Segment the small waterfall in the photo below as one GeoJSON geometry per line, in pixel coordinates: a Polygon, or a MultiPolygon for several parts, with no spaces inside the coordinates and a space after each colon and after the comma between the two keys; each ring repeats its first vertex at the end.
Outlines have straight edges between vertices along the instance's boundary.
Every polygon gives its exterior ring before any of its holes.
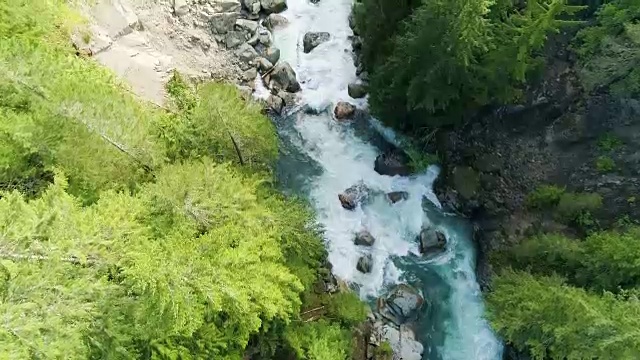
{"type": "Polygon", "coordinates": [[[424,359],[462,360],[501,360],[502,346],[483,317],[484,307],[474,271],[475,257],[470,228],[464,220],[440,213],[437,199],[432,191],[432,183],[439,173],[436,167],[429,168],[425,173],[410,177],[381,176],[373,170],[374,161],[380,150],[369,140],[382,130],[386,137],[394,137],[393,132],[372,119],[368,126],[361,127],[332,120],[331,107],[338,101],[347,101],[366,109],[366,100],[352,100],[347,93],[347,85],[356,80],[349,38],[353,33],[347,25],[352,0],[321,0],[317,5],[305,0],[288,0],[289,9],[283,13],[291,23],[274,32],[275,44],[281,51],[281,59],[293,65],[302,86],[301,102],[318,111],[317,115],[298,112],[278,120],[278,127],[283,143],[279,173],[285,187],[307,197],[317,212],[317,220],[324,227],[326,244],[335,275],[358,288],[362,298],[370,301],[383,294],[393,285],[404,282],[420,289],[431,306],[421,315],[416,334],[425,347],[424,359]],[[361,181],[370,189],[381,192],[404,191],[409,193],[408,199],[392,205],[381,196],[365,206],[349,212],[342,207],[336,195],[361,181]],[[447,253],[428,261],[420,255],[416,238],[423,225],[433,225],[448,237],[447,253]],[[302,50],[302,37],[308,31],[327,31],[332,38],[306,55],[302,50]],[[377,239],[372,248],[357,247],[353,241],[355,233],[363,229],[367,230],[377,239]],[[356,270],[357,259],[366,252],[372,254],[373,266],[371,273],[364,274],[356,270]],[[423,210],[424,198],[436,205],[423,210]]]}

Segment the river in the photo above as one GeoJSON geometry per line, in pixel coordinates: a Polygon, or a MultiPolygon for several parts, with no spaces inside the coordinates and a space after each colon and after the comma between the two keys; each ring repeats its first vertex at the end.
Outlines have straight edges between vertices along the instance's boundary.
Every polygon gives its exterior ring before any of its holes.
{"type": "Polygon", "coordinates": [[[301,103],[315,110],[316,114],[300,111],[290,113],[276,121],[282,142],[278,173],[281,184],[286,190],[306,197],[316,210],[318,222],[322,225],[333,273],[356,288],[364,300],[372,302],[395,284],[405,282],[419,289],[431,305],[423,308],[416,333],[424,348],[423,359],[462,360],[501,360],[502,346],[483,317],[484,311],[481,292],[475,278],[475,257],[469,224],[463,219],[443,214],[432,190],[432,184],[438,173],[437,167],[430,167],[425,173],[410,177],[381,176],[373,170],[374,161],[380,151],[376,137],[382,134],[391,142],[396,141],[396,135],[372,119],[359,124],[340,123],[332,119],[331,110],[337,101],[347,101],[366,109],[366,100],[352,100],[347,93],[347,84],[357,80],[348,37],[353,33],[347,24],[352,0],[321,0],[317,5],[305,0],[288,0],[288,9],[283,14],[291,23],[274,33],[275,44],[281,51],[281,60],[291,63],[303,88],[300,93],[301,103]],[[350,212],[342,208],[337,195],[362,180],[368,188],[385,192],[406,191],[410,194],[407,200],[392,205],[382,197],[365,206],[350,212]],[[424,224],[431,224],[448,235],[447,253],[429,261],[420,256],[416,237],[424,224]],[[302,37],[308,31],[327,31],[332,38],[305,55],[302,50],[302,37]],[[366,228],[377,240],[372,248],[357,247],[353,241],[355,233],[366,228]],[[372,252],[374,262],[372,272],[364,275],[355,269],[358,258],[366,252],[372,252]],[[423,206],[423,198],[433,202],[432,206],[423,206]]]}

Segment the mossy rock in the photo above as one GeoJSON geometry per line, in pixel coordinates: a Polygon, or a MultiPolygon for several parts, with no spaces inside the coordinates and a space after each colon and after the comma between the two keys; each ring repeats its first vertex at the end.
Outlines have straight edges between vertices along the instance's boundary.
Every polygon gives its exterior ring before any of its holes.
{"type": "Polygon", "coordinates": [[[471,168],[464,166],[456,166],[453,170],[452,174],[453,176],[453,187],[463,198],[468,200],[473,198],[477,192],[480,186],[479,176],[477,172],[471,168]]]}

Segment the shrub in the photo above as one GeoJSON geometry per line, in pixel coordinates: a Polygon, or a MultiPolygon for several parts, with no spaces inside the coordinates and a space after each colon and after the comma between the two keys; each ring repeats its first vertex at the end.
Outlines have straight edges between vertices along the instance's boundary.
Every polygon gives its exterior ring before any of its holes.
{"type": "Polygon", "coordinates": [[[597,157],[596,164],[596,168],[598,172],[605,173],[613,171],[615,168],[615,163],[614,161],[611,157],[604,155],[597,157]]]}
{"type": "Polygon", "coordinates": [[[618,137],[611,133],[608,133],[604,135],[598,140],[598,148],[602,151],[612,151],[616,149],[622,145],[622,142],[618,137]]]}
{"type": "Polygon", "coordinates": [[[349,291],[345,292],[341,292],[331,297],[327,306],[327,316],[332,319],[335,319],[341,322],[344,326],[349,327],[355,326],[361,323],[366,319],[368,311],[367,307],[364,304],[359,298],[355,292],[349,291]]]}
{"type": "Polygon", "coordinates": [[[557,205],[565,192],[565,188],[554,185],[542,185],[537,188],[527,196],[526,201],[527,206],[538,209],[548,208],[557,205]]]}
{"type": "Polygon", "coordinates": [[[592,213],[597,210],[602,206],[602,197],[596,193],[563,193],[556,207],[556,214],[561,220],[568,221],[578,221],[582,217],[586,216],[587,213],[592,213]]]}

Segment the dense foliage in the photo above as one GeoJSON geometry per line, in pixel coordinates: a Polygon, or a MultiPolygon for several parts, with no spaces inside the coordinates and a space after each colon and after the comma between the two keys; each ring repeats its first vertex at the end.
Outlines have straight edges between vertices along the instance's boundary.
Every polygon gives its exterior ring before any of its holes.
{"type": "Polygon", "coordinates": [[[278,152],[274,128],[256,105],[243,101],[234,86],[219,84],[191,85],[176,74],[166,87],[172,98],[170,111],[152,107],[136,98],[108,72],[89,60],[77,56],[68,42],[69,32],[78,24],[63,0],[49,1],[8,0],[0,3],[0,306],[3,321],[0,327],[0,357],[12,359],[243,359],[247,351],[260,354],[262,358],[345,359],[350,355],[350,328],[365,318],[364,306],[352,293],[322,294],[322,305],[328,309],[325,315],[302,321],[303,311],[318,301],[313,287],[326,276],[324,249],[318,229],[313,225],[311,212],[302,202],[282,196],[273,188],[270,168],[278,152]]]}

